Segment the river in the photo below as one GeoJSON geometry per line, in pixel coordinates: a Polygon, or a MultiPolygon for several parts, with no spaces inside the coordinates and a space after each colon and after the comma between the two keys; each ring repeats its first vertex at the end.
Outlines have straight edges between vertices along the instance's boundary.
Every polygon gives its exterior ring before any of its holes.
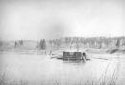
{"type": "MultiPolygon", "coordinates": [[[[82,61],[78,62],[72,61],[74,62],[68,61],[64,61],[56,59],[51,59],[49,55],[39,55],[35,53],[34,54],[30,54],[11,52],[1,52],[0,55],[0,66],[1,82],[4,81],[3,84],[8,85],[12,84],[13,85],[56,85],[110,85],[125,85],[125,58],[122,56],[125,56],[120,54],[118,55],[109,55],[107,56],[112,56],[107,60],[92,58],[89,61],[83,62],[82,61]]],[[[103,54],[101,55],[105,56],[107,55],[103,54]]],[[[94,55],[93,55],[91,56],[96,56],[94,55]]]]}

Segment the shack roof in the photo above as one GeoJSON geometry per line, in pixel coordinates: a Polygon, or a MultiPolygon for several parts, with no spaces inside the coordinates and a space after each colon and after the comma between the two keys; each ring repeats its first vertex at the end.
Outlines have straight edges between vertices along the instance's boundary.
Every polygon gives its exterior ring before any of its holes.
{"type": "Polygon", "coordinates": [[[74,50],[66,50],[62,52],[84,52],[86,51],[78,50],[80,51],[74,50]]]}

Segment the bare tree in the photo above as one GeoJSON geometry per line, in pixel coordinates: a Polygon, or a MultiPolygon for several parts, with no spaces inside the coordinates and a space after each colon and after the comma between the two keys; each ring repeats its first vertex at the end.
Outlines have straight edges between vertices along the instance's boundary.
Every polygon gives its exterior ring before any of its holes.
{"type": "Polygon", "coordinates": [[[46,43],[45,39],[41,39],[43,40],[40,40],[40,45],[39,45],[41,50],[45,50],[46,48],[46,43]]]}

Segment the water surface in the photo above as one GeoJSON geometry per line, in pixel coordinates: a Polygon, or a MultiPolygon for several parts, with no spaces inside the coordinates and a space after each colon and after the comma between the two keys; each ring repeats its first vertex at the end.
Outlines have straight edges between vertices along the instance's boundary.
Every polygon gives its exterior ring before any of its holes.
{"type": "MultiPolygon", "coordinates": [[[[49,55],[38,55],[37,53],[31,54],[20,53],[12,52],[5,52],[0,54],[1,60],[0,66],[1,68],[0,70],[2,75],[4,73],[6,77],[6,81],[8,82],[12,82],[25,81],[27,84],[32,85],[36,84],[41,85],[54,85],[56,84],[67,85],[65,84],[69,85],[84,84],[88,82],[93,82],[91,81],[98,83],[102,81],[104,81],[109,82],[114,80],[110,80],[113,79],[115,80],[117,85],[125,85],[125,59],[123,56],[119,55],[116,56],[118,57],[112,58],[108,59],[110,60],[97,59],[93,58],[89,61],[85,62],[77,62],[73,61],[73,62],[59,60],[57,59],[51,59],[49,55]]],[[[113,55],[110,56],[113,57],[113,55]]],[[[105,56],[107,56],[106,54],[105,56]]],[[[103,55],[104,57],[104,54],[103,55]]]]}

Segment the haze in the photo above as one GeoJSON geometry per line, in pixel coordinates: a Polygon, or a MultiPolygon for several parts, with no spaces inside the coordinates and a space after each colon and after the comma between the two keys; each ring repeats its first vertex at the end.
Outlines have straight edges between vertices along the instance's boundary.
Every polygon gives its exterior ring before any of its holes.
{"type": "Polygon", "coordinates": [[[66,36],[74,36],[87,37],[104,36],[108,37],[117,36],[125,36],[125,30],[123,25],[124,19],[124,12],[125,8],[124,5],[124,1],[120,0],[69,0],[34,0],[30,1],[26,0],[16,0],[18,1],[12,0],[1,0],[0,3],[0,39],[3,40],[17,40],[21,39],[32,40],[38,40],[42,38],[50,39],[54,38],[58,38],[66,36]]]}

